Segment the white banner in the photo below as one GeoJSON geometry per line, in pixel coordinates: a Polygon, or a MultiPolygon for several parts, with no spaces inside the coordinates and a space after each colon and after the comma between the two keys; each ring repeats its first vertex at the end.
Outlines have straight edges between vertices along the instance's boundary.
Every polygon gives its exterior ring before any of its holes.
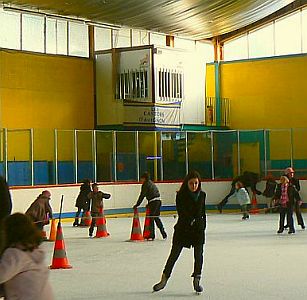
{"type": "Polygon", "coordinates": [[[162,106],[158,105],[152,106],[141,105],[131,104],[124,104],[124,125],[147,125],[162,126],[160,127],[167,126],[180,126],[180,105],[168,105],[162,106]]]}

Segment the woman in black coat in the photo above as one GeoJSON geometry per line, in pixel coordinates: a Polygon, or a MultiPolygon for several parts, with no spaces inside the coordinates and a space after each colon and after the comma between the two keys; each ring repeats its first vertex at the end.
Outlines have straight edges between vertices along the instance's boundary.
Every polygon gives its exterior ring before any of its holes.
{"type": "Polygon", "coordinates": [[[201,181],[199,173],[195,171],[191,171],[185,178],[183,183],[176,197],[176,206],[178,214],[178,221],[174,228],[173,242],[171,252],[166,263],[162,276],[161,281],[155,285],[154,284],[153,291],[159,291],[165,287],[170,276],[173,268],[183,248],[189,248],[192,246],[194,249],[194,271],[192,275],[194,290],[199,293],[204,289],[200,285],[200,281],[203,262],[203,249],[205,241],[206,218],[205,207],[205,203],[206,193],[201,190],[201,181]]]}

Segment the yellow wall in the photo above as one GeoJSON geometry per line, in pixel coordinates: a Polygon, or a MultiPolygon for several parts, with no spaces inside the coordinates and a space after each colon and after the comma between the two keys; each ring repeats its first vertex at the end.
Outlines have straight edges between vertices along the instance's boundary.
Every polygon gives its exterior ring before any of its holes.
{"type": "MultiPolygon", "coordinates": [[[[307,78],[307,55],[300,56],[284,57],[276,58],[226,63],[221,63],[221,97],[229,98],[231,102],[231,112],[230,116],[231,128],[238,129],[273,128],[284,128],[307,127],[307,78]]],[[[207,96],[214,96],[214,65],[207,66],[207,96]]]]}
{"type": "Polygon", "coordinates": [[[91,129],[94,127],[94,102],[93,79],[93,62],[88,59],[28,53],[17,51],[0,51],[0,91],[1,111],[0,126],[8,128],[55,128],[70,129],[74,128],[91,129]]]}

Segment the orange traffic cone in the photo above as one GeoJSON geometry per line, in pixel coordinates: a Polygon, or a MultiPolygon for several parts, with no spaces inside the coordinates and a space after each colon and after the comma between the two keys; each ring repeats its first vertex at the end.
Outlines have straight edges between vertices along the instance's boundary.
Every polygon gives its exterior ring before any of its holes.
{"type": "Polygon", "coordinates": [[[49,241],[55,241],[56,239],[57,230],[56,223],[56,219],[52,219],[50,229],[49,241]]]}
{"type": "Polygon", "coordinates": [[[257,200],[256,195],[253,191],[252,201],[251,202],[251,207],[252,205],[250,212],[252,214],[257,214],[259,213],[259,209],[257,205],[257,200]]]}
{"type": "Polygon", "coordinates": [[[90,226],[92,221],[90,211],[86,211],[84,218],[83,216],[84,220],[84,225],[89,227],[90,226]]]}
{"type": "Polygon", "coordinates": [[[56,239],[54,247],[54,252],[53,257],[52,264],[49,269],[68,269],[72,268],[71,264],[70,266],[66,255],[65,244],[64,242],[62,228],[60,220],[57,227],[57,232],[56,239]]]}
{"type": "Polygon", "coordinates": [[[107,231],[106,224],[106,220],[104,215],[103,208],[100,208],[99,216],[96,222],[97,228],[97,230],[95,238],[108,237],[110,235],[107,231]]]}
{"type": "Polygon", "coordinates": [[[130,241],[144,241],[144,239],[142,233],[139,219],[138,210],[136,207],[134,210],[134,215],[133,219],[132,228],[131,234],[130,241]]]}
{"type": "Polygon", "coordinates": [[[143,238],[148,240],[148,239],[152,238],[151,235],[151,229],[152,223],[151,225],[152,219],[150,216],[150,211],[148,207],[146,209],[146,215],[144,225],[143,238]]]}

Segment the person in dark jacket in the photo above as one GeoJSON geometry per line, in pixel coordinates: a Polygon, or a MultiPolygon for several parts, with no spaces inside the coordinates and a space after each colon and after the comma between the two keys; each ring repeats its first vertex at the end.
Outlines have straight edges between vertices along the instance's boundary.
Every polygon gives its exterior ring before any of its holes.
{"type": "MultiPolygon", "coordinates": [[[[295,172],[293,168],[291,167],[289,167],[285,169],[285,175],[289,180],[292,186],[296,189],[299,198],[300,184],[299,179],[295,178],[295,172]]],[[[300,198],[299,200],[295,202],[294,210],[295,210],[298,226],[299,224],[303,230],[305,227],[304,221],[302,216],[301,211],[302,200],[300,198]]],[[[288,224],[284,227],[287,228],[289,227],[289,224],[288,224]]]]}
{"type": "Polygon", "coordinates": [[[12,203],[8,185],[5,179],[1,175],[0,178],[0,223],[6,216],[10,215],[12,208],[12,203]]]}
{"type": "Polygon", "coordinates": [[[300,198],[296,189],[289,180],[287,176],[281,176],[280,182],[277,186],[276,191],[274,197],[275,203],[279,205],[280,217],[279,224],[279,228],[277,232],[279,234],[283,232],[285,227],[284,224],[285,218],[287,215],[287,221],[289,228],[288,234],[292,234],[295,233],[293,218],[293,210],[295,206],[295,202],[300,201],[300,198]]]}
{"type": "Polygon", "coordinates": [[[203,259],[203,249],[205,241],[206,219],[205,205],[206,193],[201,190],[201,181],[199,173],[195,171],[191,171],[185,178],[176,197],[176,206],[178,214],[178,220],[174,228],[174,232],[171,251],[162,274],[161,281],[153,286],[153,291],[159,291],[165,287],[170,276],[173,268],[183,249],[193,247],[194,249],[194,271],[192,275],[194,290],[200,293],[203,289],[200,284],[200,280],[202,271],[203,259]]]}
{"type": "Polygon", "coordinates": [[[4,246],[4,239],[3,224],[1,224],[5,218],[6,217],[11,214],[12,206],[11,196],[10,194],[8,185],[4,177],[0,176],[0,254],[4,246]]]}
{"type": "Polygon", "coordinates": [[[261,191],[257,190],[256,185],[260,180],[259,175],[256,173],[248,171],[245,171],[242,175],[235,177],[232,182],[230,191],[226,196],[217,206],[218,209],[221,214],[222,212],[223,207],[227,204],[229,197],[233,195],[234,194],[236,190],[235,185],[237,182],[241,182],[244,186],[246,188],[250,187],[253,193],[256,193],[257,195],[261,195],[261,191]]]}
{"type": "Polygon", "coordinates": [[[77,197],[75,206],[78,209],[76,213],[75,218],[73,225],[74,226],[84,226],[84,221],[83,217],[84,217],[86,212],[89,211],[89,201],[88,196],[91,191],[90,182],[90,180],[89,179],[85,179],[80,187],[80,191],[78,197],[77,197]],[[79,217],[82,210],[81,221],[79,224],[79,217]]]}
{"type": "Polygon", "coordinates": [[[160,231],[163,238],[164,239],[168,238],[163,225],[163,224],[160,218],[160,213],[161,203],[160,193],[156,185],[150,180],[150,176],[148,172],[145,172],[140,178],[142,183],[141,192],[138,199],[136,204],[133,207],[134,209],[138,207],[142,202],[145,197],[148,201],[148,206],[150,214],[150,231],[151,233],[148,239],[153,240],[155,239],[155,229],[154,224],[155,222],[160,231]]]}
{"type": "Polygon", "coordinates": [[[25,214],[31,217],[37,228],[41,231],[43,231],[44,224],[45,225],[49,224],[49,219],[52,219],[53,217],[52,209],[49,202],[51,198],[51,193],[46,190],[42,192],[30,206],[27,210],[25,214]]]}
{"type": "Polygon", "coordinates": [[[100,211],[101,207],[103,210],[103,199],[110,199],[111,195],[103,192],[99,191],[97,183],[93,183],[92,186],[92,190],[88,195],[90,211],[91,211],[92,220],[91,225],[89,229],[89,236],[91,237],[93,236],[93,232],[96,225],[96,219],[98,218],[100,211]]]}

